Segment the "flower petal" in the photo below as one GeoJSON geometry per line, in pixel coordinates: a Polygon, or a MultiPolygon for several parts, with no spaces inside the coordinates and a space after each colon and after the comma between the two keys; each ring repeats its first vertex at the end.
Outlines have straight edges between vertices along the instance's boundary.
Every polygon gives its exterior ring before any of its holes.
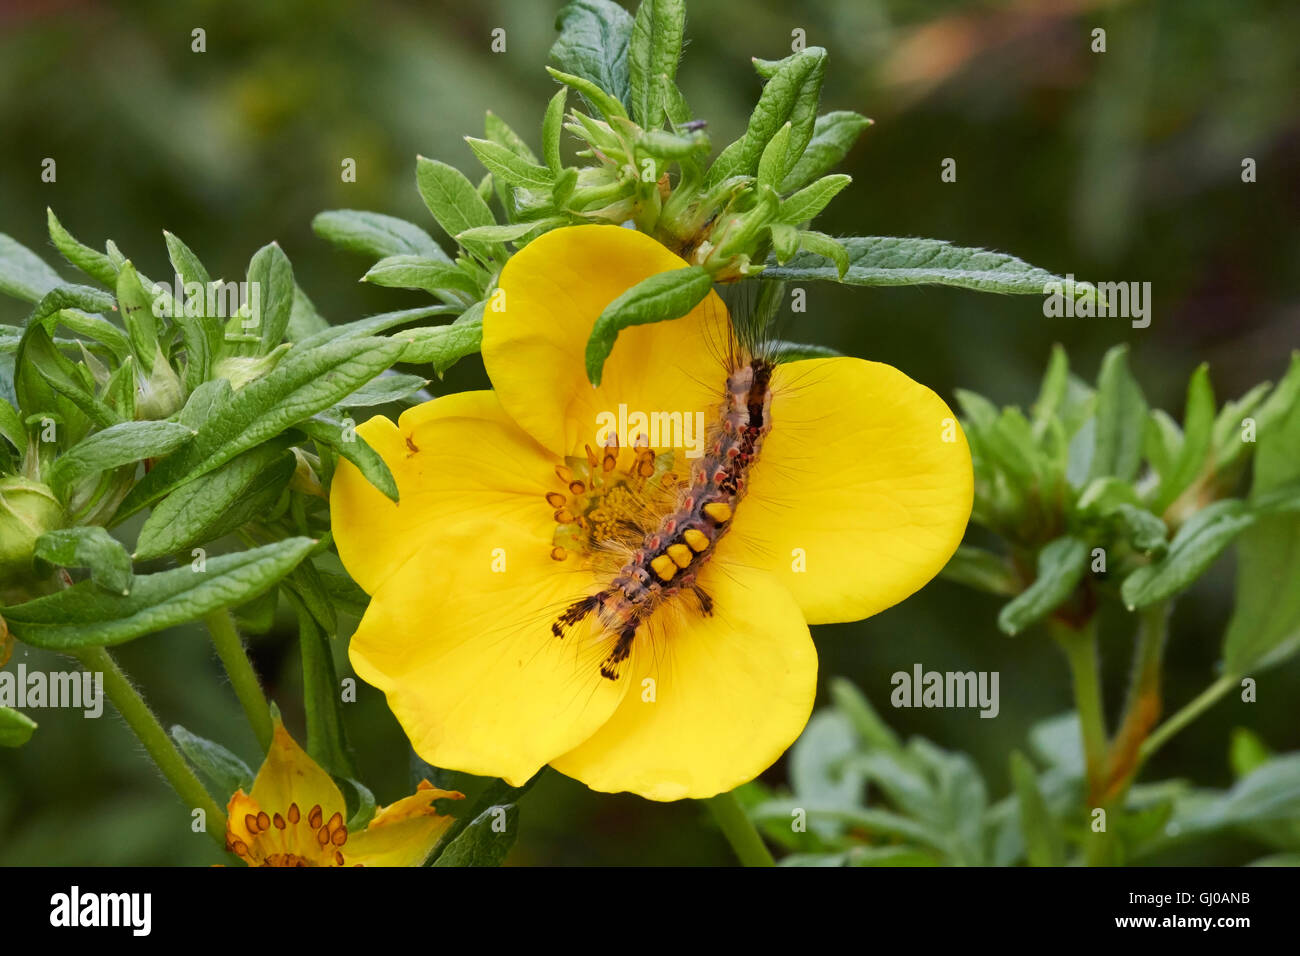
{"type": "Polygon", "coordinates": [[[792,597],[766,573],[749,568],[708,565],[699,579],[714,600],[714,616],[703,617],[693,610],[664,608],[660,613],[676,613],[676,618],[637,638],[631,664],[623,679],[630,687],[618,710],[591,739],[553,762],[554,768],[601,792],[631,791],[654,801],[710,797],[752,779],[778,759],[806,725],[815,696],[817,657],[809,632],[792,597]]]}
{"type": "Polygon", "coordinates": [[[804,360],[777,367],[773,380],[772,430],[751,473],[748,495],[740,505],[731,533],[721,543],[718,557],[771,570],[794,596],[810,624],[859,620],[889,607],[921,588],[942,569],[961,541],[973,503],[973,474],[969,449],[956,417],[936,394],[891,366],[852,358],[804,360]]]}
{"type": "Polygon", "coordinates": [[[351,835],[347,843],[346,859],[349,865],[403,867],[422,865],[447,829],[455,822],[455,818],[438,814],[432,803],[439,798],[462,799],[463,793],[435,789],[426,780],[421,782],[415,793],[378,810],[364,831],[351,835]]]}
{"type": "Polygon", "coordinates": [[[278,719],[274,726],[273,740],[267,756],[254,781],[250,795],[252,802],[267,812],[284,811],[295,801],[305,817],[314,805],[320,805],[326,820],[336,812],[347,813],[344,797],[329,775],[295,742],[278,719]]]}
{"type": "Polygon", "coordinates": [[[505,521],[523,521],[540,529],[551,522],[544,504],[545,492],[554,490],[556,460],[525,435],[508,416],[492,392],[476,391],[445,396],[406,410],[396,424],[378,415],[357,428],[357,432],[381,455],[394,475],[401,499],[396,504],[372,486],[352,464],[341,459],[332,482],[330,501],[332,526],[340,558],[351,576],[371,594],[431,536],[449,521],[464,522],[477,517],[485,530],[505,521]]]}
{"type": "Polygon", "coordinates": [[[631,327],[621,332],[604,368],[601,387],[593,388],[586,375],[584,358],[587,340],[599,315],[612,300],[650,275],[686,267],[687,263],[645,234],[617,226],[594,225],[563,228],[542,235],[512,257],[502,271],[498,288],[505,293],[504,311],[485,310],[482,350],[485,367],[503,406],[524,430],[560,456],[581,450],[585,443],[597,444],[598,414],[617,414],[620,403],[644,414],[703,411],[718,400],[723,375],[719,356],[728,346],[725,306],[713,292],[687,316],[666,322],[631,327]]]}
{"type": "Polygon", "coordinates": [[[435,766],[502,778],[519,786],[553,758],[577,745],[609,718],[625,687],[598,677],[598,660],[575,632],[562,640],[551,633],[551,624],[563,608],[591,591],[595,576],[576,561],[553,561],[549,533],[527,527],[516,517],[505,513],[488,529],[477,520],[440,529],[378,588],[352,640],[349,655],[358,675],[387,694],[389,705],[421,757],[435,766]]]}

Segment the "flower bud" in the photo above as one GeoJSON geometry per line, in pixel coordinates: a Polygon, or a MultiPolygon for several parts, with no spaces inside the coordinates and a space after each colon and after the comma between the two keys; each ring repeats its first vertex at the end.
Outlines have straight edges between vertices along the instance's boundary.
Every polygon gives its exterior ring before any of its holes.
{"type": "Polygon", "coordinates": [[[52,491],[45,485],[20,476],[0,477],[0,591],[8,590],[8,585],[20,583],[23,576],[31,573],[35,542],[45,532],[62,527],[64,520],[63,507],[52,491]]]}

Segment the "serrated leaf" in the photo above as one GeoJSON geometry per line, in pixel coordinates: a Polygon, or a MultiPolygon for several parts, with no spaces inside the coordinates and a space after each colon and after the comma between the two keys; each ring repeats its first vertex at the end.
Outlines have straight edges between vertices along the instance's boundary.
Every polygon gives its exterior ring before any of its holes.
{"type": "Polygon", "coordinates": [[[674,319],[686,314],[707,296],[712,286],[711,276],[702,266],[693,266],[653,275],[628,289],[611,302],[597,319],[586,347],[586,368],[589,379],[595,385],[599,385],[605,360],[611,352],[619,332],[630,326],[674,319]]]}
{"type": "Polygon", "coordinates": [[[306,556],[316,542],[308,538],[291,538],[262,547],[208,559],[205,572],[198,572],[188,565],[169,571],[136,576],[130,596],[109,595],[91,582],[82,582],[62,591],[5,609],[5,619],[13,635],[30,645],[52,650],[69,651],[87,647],[115,645],[192,620],[212,610],[246,602],[272,586],[306,556]]]}
{"type": "Polygon", "coordinates": [[[56,487],[67,487],[88,476],[142,460],[160,458],[176,450],[192,439],[196,433],[194,429],[183,424],[164,421],[131,421],[112,425],[85,438],[55,460],[48,474],[49,481],[56,487]]]}
{"type": "Polygon", "coordinates": [[[620,5],[609,0],[573,0],[561,9],[556,20],[556,28],[561,33],[550,49],[550,59],[568,73],[584,79],[626,106],[630,104],[629,48],[634,24],[633,17],[620,5]]]}
{"type": "Polygon", "coordinates": [[[1068,536],[1056,539],[1044,546],[1038,555],[1036,580],[1024,591],[1001,609],[998,618],[998,625],[1003,632],[1013,636],[1045,618],[1070,597],[1082,578],[1086,568],[1088,549],[1084,541],[1068,536]]]}
{"type": "Polygon", "coordinates": [[[139,561],[190,550],[193,546],[214,540],[265,514],[287,486],[295,470],[295,457],[287,450],[288,442],[284,439],[266,443],[237,456],[220,467],[183,484],[155,506],[139,532],[135,553],[139,561]]]}
{"type": "Polygon", "coordinates": [[[863,130],[872,124],[871,120],[852,111],[836,111],[817,117],[809,143],[781,184],[780,193],[787,194],[801,188],[829,171],[842,160],[863,130]]]}
{"type": "Polygon", "coordinates": [[[1121,587],[1121,596],[1126,606],[1131,610],[1165,599],[1183,590],[1199,577],[1238,534],[1254,522],[1256,517],[1238,500],[1216,501],[1190,517],[1178,530],[1164,555],[1149,565],[1137,569],[1126,578],[1121,587]]]}
{"type": "Polygon", "coordinates": [[[664,114],[662,91],[658,78],[674,79],[682,49],[685,18],[684,0],[642,0],[636,11],[627,55],[631,115],[642,128],[651,129],[662,125],[664,114]]]}
{"type": "Polygon", "coordinates": [[[393,365],[406,343],[384,338],[346,337],[311,348],[296,344],[270,373],[236,391],[222,409],[204,422],[194,440],[179,453],[167,458],[131,490],[117,513],[119,520],[154,502],[184,482],[211,471],[240,454],[338,402],[358,387],[393,365]]]}
{"type": "MultiPolygon", "coordinates": [[[[884,286],[939,284],[989,292],[1042,295],[1045,283],[1063,280],[1047,271],[1030,265],[1012,256],[980,249],[959,247],[942,240],[893,237],[853,237],[839,240],[847,252],[848,268],[842,281],[849,285],[884,286]]],[[[823,255],[809,251],[781,267],[771,262],[761,275],[768,279],[840,281],[834,264],[823,255]]]]}
{"type": "Polygon", "coordinates": [[[223,805],[238,790],[250,793],[254,779],[254,773],[242,759],[221,745],[192,733],[180,725],[173,725],[170,730],[170,736],[188,760],[212,785],[210,791],[223,805]]]}
{"type": "Polygon", "coordinates": [[[0,233],[0,293],[33,303],[38,302],[47,292],[64,283],[60,276],[34,253],[6,234],[0,233]]]}
{"type": "Polygon", "coordinates": [[[380,258],[395,255],[414,255],[430,258],[440,258],[450,262],[445,253],[425,230],[414,224],[402,219],[378,213],[360,210],[341,209],[321,212],[312,221],[312,230],[321,238],[345,250],[380,258]]]}
{"type": "Polygon", "coordinates": [[[66,230],[51,209],[47,207],[47,223],[51,241],[68,262],[83,272],[110,288],[114,288],[116,284],[117,268],[108,256],[79,242],[66,230]]]}

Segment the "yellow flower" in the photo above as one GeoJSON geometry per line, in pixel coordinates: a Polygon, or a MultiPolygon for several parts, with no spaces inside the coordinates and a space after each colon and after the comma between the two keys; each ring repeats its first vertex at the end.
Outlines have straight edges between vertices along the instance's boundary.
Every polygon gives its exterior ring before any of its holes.
{"type": "Polygon", "coordinates": [[[432,802],[440,798],[462,799],[463,794],[435,789],[426,781],[421,782],[415,793],[379,810],[362,832],[350,835],[344,822],[346,810],[344,797],[329,775],[302,750],[277,719],[271,748],[253,783],[251,795],[237,790],[227,807],[227,848],[251,866],[295,867],[312,866],[419,866],[425,861],[454,818],[437,814],[432,802]]]}
{"type": "Polygon", "coordinates": [[[716,795],[751,779],[776,760],[805,726],[815,695],[817,658],[806,624],[859,620],[907,598],[942,568],[962,537],[972,502],[973,477],[966,440],[942,399],[892,367],[849,357],[798,361],[771,370],[770,429],[744,479],[746,495],[694,517],[684,537],[637,567],[650,588],[691,582],[635,623],[624,661],[608,619],[628,609],[611,581],[651,519],[669,514],[712,457],[689,458],[678,436],[661,434],[649,447],[602,448],[598,428],[624,412],[717,423],[728,374],[718,358],[728,347],[725,307],[712,294],[686,317],[627,329],[619,336],[596,389],[585,378],[583,352],[595,321],[609,301],[648,276],[686,264],[646,235],[615,226],[579,226],[546,233],[512,257],[500,276],[497,310],[484,314],[483,360],[495,390],[453,394],[407,410],[397,424],[376,416],[357,429],[388,463],[400,490],[400,503],[391,503],[346,462],[339,463],[330,498],[339,556],[372,600],[351,642],[350,658],[359,676],[381,689],[419,754],[431,764],[522,783],[546,763],[602,792],[631,791],[657,801],[716,795]],[[600,608],[565,612],[592,594],[604,595],[600,608]]]}

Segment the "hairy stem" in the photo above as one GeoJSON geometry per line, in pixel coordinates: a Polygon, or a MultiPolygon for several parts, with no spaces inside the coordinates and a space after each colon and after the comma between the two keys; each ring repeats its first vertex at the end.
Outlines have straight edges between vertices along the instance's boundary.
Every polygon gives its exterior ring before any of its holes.
{"type": "Polygon", "coordinates": [[[775,867],[775,861],[733,792],[725,792],[705,801],[740,862],[747,867],[775,867]]]}
{"type": "Polygon", "coordinates": [[[1095,802],[1100,795],[1103,787],[1108,747],[1098,669],[1096,623],[1091,619],[1078,630],[1054,621],[1048,628],[1064,652],[1070,669],[1076,706],[1080,721],[1090,797],[1095,802]]]}
{"type": "Polygon", "coordinates": [[[255,672],[245,650],[229,610],[222,608],[204,615],[203,620],[211,635],[213,644],[263,752],[268,751],[272,740],[273,728],[269,707],[255,672]]]}
{"type": "Polygon", "coordinates": [[[1158,602],[1140,611],[1132,677],[1123,720],[1111,746],[1109,761],[1106,798],[1115,798],[1124,792],[1138,769],[1140,748],[1159,718],[1162,706],[1161,693],[1161,674],[1170,608],[1169,602],[1158,602]]]}
{"type": "Polygon", "coordinates": [[[1229,691],[1238,685],[1241,678],[1237,675],[1225,674],[1208,687],[1200,694],[1165,721],[1143,743],[1138,754],[1139,765],[1145,762],[1171,738],[1207,710],[1229,691]]]}
{"type": "Polygon", "coordinates": [[[207,832],[219,845],[224,846],[226,823],[225,814],[208,793],[170,739],[157,718],[105,648],[89,647],[73,654],[87,671],[103,673],[105,692],[123,718],[141,742],[165,778],[187,807],[204,810],[207,832]]]}

